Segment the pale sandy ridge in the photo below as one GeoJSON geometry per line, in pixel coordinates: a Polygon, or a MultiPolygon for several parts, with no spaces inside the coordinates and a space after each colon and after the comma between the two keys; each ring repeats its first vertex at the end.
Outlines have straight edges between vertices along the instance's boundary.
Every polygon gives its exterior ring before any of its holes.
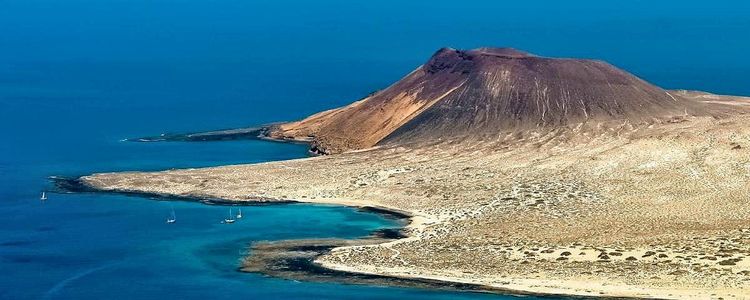
{"type": "Polygon", "coordinates": [[[362,267],[356,267],[324,262],[320,265],[331,269],[355,273],[392,276],[391,277],[425,279],[469,284],[482,285],[506,291],[510,294],[530,294],[593,297],[635,298],[654,299],[715,299],[722,295],[741,295],[745,292],[741,289],[733,289],[711,290],[682,288],[678,289],[668,289],[644,288],[611,281],[581,280],[533,279],[500,278],[488,279],[476,279],[462,278],[460,274],[453,274],[446,272],[439,274],[422,273],[417,275],[413,270],[402,268],[382,268],[366,266],[362,267]]]}

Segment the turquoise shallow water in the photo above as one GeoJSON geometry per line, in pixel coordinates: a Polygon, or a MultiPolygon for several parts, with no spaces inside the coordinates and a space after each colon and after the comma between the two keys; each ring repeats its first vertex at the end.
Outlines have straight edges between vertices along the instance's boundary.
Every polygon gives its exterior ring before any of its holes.
{"type": "Polygon", "coordinates": [[[427,290],[300,282],[267,277],[235,271],[249,244],[255,241],[318,237],[353,238],[368,235],[372,230],[401,226],[396,221],[344,207],[298,204],[242,207],[244,218],[231,225],[219,223],[228,213],[228,206],[213,206],[183,201],[160,201],[131,196],[96,194],[49,194],[49,200],[40,202],[38,192],[48,186],[44,176],[52,174],[72,176],[102,170],[153,169],[262,161],[303,157],[306,150],[305,146],[257,141],[243,141],[204,143],[133,143],[79,136],[70,138],[71,143],[56,146],[56,151],[71,152],[63,159],[50,160],[34,157],[3,164],[0,215],[0,295],[1,299],[99,299],[114,298],[141,299],[210,299],[215,298],[288,299],[419,298],[470,299],[501,296],[427,290]],[[178,223],[166,224],[165,219],[174,208],[178,223]],[[88,147],[79,147],[74,141],[85,143],[88,147]]]}
{"type": "Polygon", "coordinates": [[[750,5],[745,1],[715,1],[710,4],[685,1],[628,1],[627,5],[598,1],[436,1],[161,0],[0,0],[0,283],[0,299],[193,298],[376,299],[381,298],[506,298],[502,296],[424,290],[294,282],[234,272],[247,244],[253,241],[308,237],[358,237],[376,229],[398,225],[384,218],[341,207],[298,205],[251,207],[242,210],[249,218],[231,226],[218,224],[228,208],[185,202],[169,202],[114,195],[51,195],[47,203],[39,203],[39,192],[48,187],[47,175],[75,176],[95,172],[131,170],[156,170],[290,159],[305,156],[305,146],[253,141],[202,143],[124,143],[123,138],[164,133],[232,128],[300,118],[312,113],[348,103],[389,84],[421,64],[439,47],[511,46],[545,56],[600,58],[664,87],[705,90],[718,93],[750,95],[749,60],[750,5]],[[163,223],[173,206],[180,220],[173,227],[163,223]]]}

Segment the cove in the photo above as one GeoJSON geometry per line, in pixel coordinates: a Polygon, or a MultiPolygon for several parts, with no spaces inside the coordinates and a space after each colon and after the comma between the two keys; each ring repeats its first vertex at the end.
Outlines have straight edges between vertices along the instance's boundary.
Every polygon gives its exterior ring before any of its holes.
{"type": "MultiPolygon", "coordinates": [[[[397,228],[403,225],[398,219],[383,217],[380,213],[339,206],[301,204],[255,205],[241,206],[244,217],[233,224],[222,224],[230,206],[133,195],[94,193],[48,193],[49,199],[41,202],[36,191],[53,189],[46,177],[53,175],[69,176],[100,171],[149,170],[298,158],[307,156],[305,146],[262,141],[144,143],[122,142],[114,137],[83,142],[88,147],[79,147],[72,143],[62,147],[78,148],[67,159],[54,161],[28,156],[11,164],[3,164],[2,181],[14,183],[2,185],[0,244],[0,268],[11,276],[0,276],[0,298],[25,299],[92,299],[111,298],[147,299],[164,298],[197,299],[233,297],[275,299],[348,299],[363,297],[375,299],[398,298],[502,299],[506,296],[416,288],[404,288],[291,280],[240,271],[241,264],[251,246],[257,242],[319,238],[357,239],[381,230],[397,228]],[[174,225],[164,222],[173,208],[178,219],[174,225]],[[119,159],[107,159],[109,155],[119,159]]],[[[70,140],[83,141],[82,136],[70,140]]],[[[235,213],[240,206],[231,206],[235,213]]]]}

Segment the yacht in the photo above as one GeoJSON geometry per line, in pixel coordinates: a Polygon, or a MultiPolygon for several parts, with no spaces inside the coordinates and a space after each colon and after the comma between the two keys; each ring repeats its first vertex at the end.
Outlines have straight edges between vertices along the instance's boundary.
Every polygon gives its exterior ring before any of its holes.
{"type": "Polygon", "coordinates": [[[224,222],[225,223],[230,224],[235,222],[235,221],[234,217],[232,213],[232,209],[230,207],[229,212],[229,218],[225,219],[224,222]]]}
{"type": "Polygon", "coordinates": [[[166,221],[167,224],[171,224],[176,222],[176,215],[174,209],[172,209],[171,214],[171,215],[166,221]]]}

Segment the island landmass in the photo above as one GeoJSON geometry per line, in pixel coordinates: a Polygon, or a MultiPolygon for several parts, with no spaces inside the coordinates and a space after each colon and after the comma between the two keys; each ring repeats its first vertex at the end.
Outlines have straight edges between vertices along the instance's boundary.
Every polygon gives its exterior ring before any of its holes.
{"type": "MultiPolygon", "coordinates": [[[[256,202],[293,201],[379,208],[410,216],[401,238],[376,239],[365,243],[339,241],[321,246],[311,259],[315,266],[349,273],[480,286],[507,292],[604,297],[692,299],[740,299],[750,296],[750,138],[750,98],[683,90],[664,90],[600,60],[545,58],[509,48],[481,48],[467,51],[445,48],[436,52],[427,62],[391,86],[347,106],[318,113],[303,120],[240,130],[168,136],[163,140],[222,140],[236,138],[259,138],[310,143],[315,157],[266,163],[154,172],[99,173],[75,179],[74,183],[95,191],[139,193],[245,203],[256,202]]],[[[259,251],[288,248],[260,244],[255,251],[271,257],[281,252],[259,251]]],[[[263,259],[250,257],[242,268],[249,271],[257,270],[263,259]]]]}

